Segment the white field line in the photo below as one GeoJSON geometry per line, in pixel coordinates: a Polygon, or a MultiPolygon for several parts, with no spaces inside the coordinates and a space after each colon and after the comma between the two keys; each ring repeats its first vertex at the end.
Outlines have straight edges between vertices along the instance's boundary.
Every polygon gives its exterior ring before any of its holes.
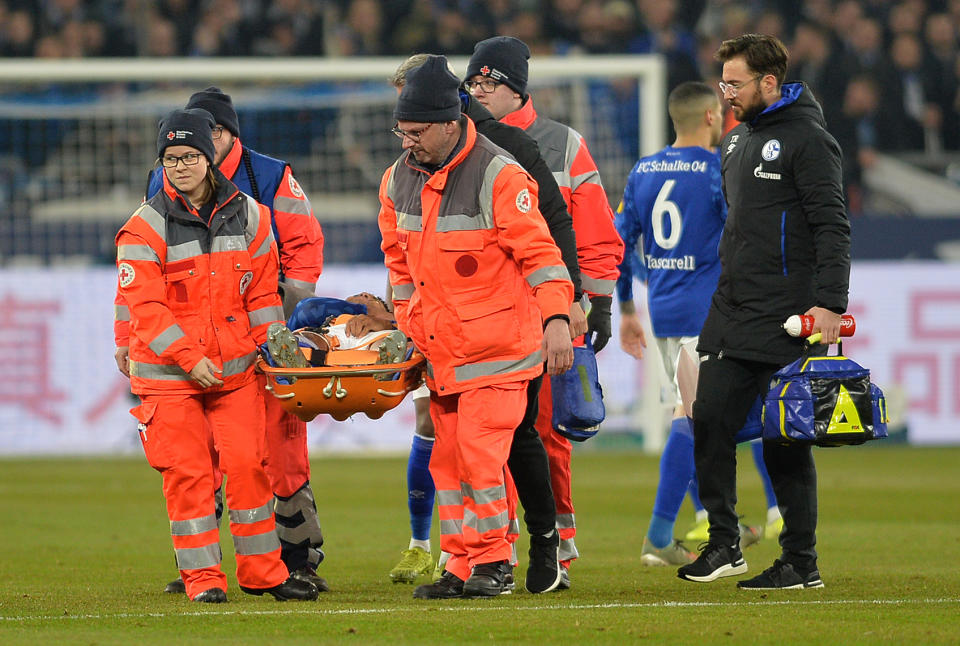
{"type": "MultiPolygon", "coordinates": [[[[481,601],[481,605],[441,605],[427,602],[422,607],[445,612],[513,611],[518,612],[562,610],[577,610],[661,608],[757,607],[776,606],[822,606],[923,605],[960,604],[960,598],[940,598],[934,599],[785,600],[742,602],[670,602],[551,605],[507,607],[500,605],[490,605],[481,601]]],[[[26,622],[60,620],[140,619],[145,618],[172,618],[202,616],[274,616],[293,615],[316,616],[343,616],[393,614],[420,611],[417,607],[393,607],[387,608],[323,609],[306,602],[298,609],[268,610],[226,610],[98,614],[75,614],[20,616],[0,616],[0,620],[7,622],[26,622]]]]}

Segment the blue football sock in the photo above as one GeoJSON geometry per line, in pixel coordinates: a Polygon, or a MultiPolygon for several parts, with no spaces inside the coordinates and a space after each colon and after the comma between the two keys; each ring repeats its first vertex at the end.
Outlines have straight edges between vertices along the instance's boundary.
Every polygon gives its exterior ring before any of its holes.
{"type": "Polygon", "coordinates": [[[763,484],[767,503],[767,508],[776,507],[778,503],[774,492],[772,483],[763,458],[763,442],[759,440],[751,442],[751,447],[755,464],[763,484]]]}
{"type": "Polygon", "coordinates": [[[435,495],[435,486],[428,468],[434,442],[418,435],[414,435],[408,462],[407,476],[408,490],[408,500],[412,537],[417,540],[429,540],[430,536],[435,495]]]}
{"type": "Polygon", "coordinates": [[[698,516],[702,513],[706,513],[705,509],[699,497],[698,482],[694,473],[694,476],[689,483],[688,492],[692,506],[693,505],[695,512],[698,516]]]}
{"type": "Polygon", "coordinates": [[[661,457],[659,481],[652,515],[647,536],[655,548],[662,548],[672,543],[674,526],[676,518],[694,471],[693,444],[692,430],[688,418],[673,419],[670,432],[661,457]]]}

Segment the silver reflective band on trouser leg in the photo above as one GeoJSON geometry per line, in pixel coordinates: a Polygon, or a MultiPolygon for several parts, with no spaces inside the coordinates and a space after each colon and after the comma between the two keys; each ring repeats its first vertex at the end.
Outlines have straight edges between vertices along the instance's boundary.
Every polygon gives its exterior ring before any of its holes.
{"type": "Polygon", "coordinates": [[[266,554],[280,549],[279,539],[274,531],[271,531],[251,536],[243,536],[233,535],[233,540],[236,554],[246,556],[266,554]]]}
{"type": "Polygon", "coordinates": [[[170,521],[171,536],[183,536],[196,535],[213,530],[218,528],[216,514],[210,514],[210,515],[198,518],[185,520],[170,521]]]}
{"type": "Polygon", "coordinates": [[[244,524],[251,524],[269,519],[272,514],[273,501],[272,500],[258,507],[244,510],[229,510],[229,518],[231,523],[244,524]]]}
{"type": "Polygon", "coordinates": [[[221,561],[221,551],[218,543],[212,543],[203,547],[191,548],[179,548],[175,550],[178,568],[182,570],[190,570],[214,567],[219,565],[221,561]]]}
{"type": "Polygon", "coordinates": [[[492,487],[481,489],[474,489],[467,483],[461,482],[461,497],[464,498],[470,497],[476,505],[488,504],[506,498],[505,485],[496,485],[492,487]]]}
{"type": "Polygon", "coordinates": [[[480,534],[490,531],[502,529],[506,530],[508,526],[508,512],[505,510],[492,516],[480,517],[475,513],[469,509],[465,507],[464,514],[463,526],[472,528],[480,534]]]}

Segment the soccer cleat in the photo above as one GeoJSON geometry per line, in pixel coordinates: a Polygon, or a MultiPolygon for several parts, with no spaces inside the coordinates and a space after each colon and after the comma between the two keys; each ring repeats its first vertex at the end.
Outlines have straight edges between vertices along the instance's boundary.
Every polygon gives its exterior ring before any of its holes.
{"type": "MultiPolygon", "coordinates": [[[[708,519],[703,519],[692,526],[684,536],[683,541],[691,544],[696,543],[709,542],[709,523],[708,519]]],[[[761,539],[761,531],[759,527],[748,526],[739,522],[740,540],[741,548],[746,548],[755,544],[761,539]]]]}
{"type": "Polygon", "coordinates": [[[778,539],[783,527],[783,517],[778,517],[778,518],[766,524],[763,537],[766,539],[778,539]]]}
{"type": "Polygon", "coordinates": [[[442,577],[445,571],[445,566],[450,557],[450,553],[442,551],[435,566],[432,578],[433,581],[439,581],[442,577]]]}
{"type": "Polygon", "coordinates": [[[312,583],[291,576],[282,583],[271,588],[251,588],[240,586],[241,590],[248,594],[260,596],[266,593],[272,595],[277,601],[298,600],[315,600],[318,596],[318,589],[312,583]]]}
{"type": "Polygon", "coordinates": [[[507,560],[497,562],[478,564],[473,567],[471,575],[463,584],[463,597],[492,597],[510,593],[512,591],[508,588],[507,575],[512,575],[512,567],[507,560]]]}
{"type": "Polygon", "coordinates": [[[568,566],[561,564],[560,569],[560,581],[557,587],[558,590],[566,590],[570,589],[571,585],[568,566]]]}
{"type": "Polygon", "coordinates": [[[427,551],[420,547],[414,547],[409,549],[403,550],[401,560],[389,573],[390,579],[395,583],[412,583],[421,575],[430,573],[433,567],[432,556],[427,551]]]}
{"type": "Polygon", "coordinates": [[[657,548],[651,543],[647,537],[644,537],[641,555],[641,564],[645,566],[663,566],[674,565],[679,566],[691,563],[696,559],[696,555],[684,547],[680,541],[674,541],[673,543],[662,548],[657,548]]]}
{"type": "Polygon", "coordinates": [[[823,588],[824,586],[817,568],[805,573],[797,569],[791,564],[777,559],[772,566],[753,578],[741,581],[737,585],[738,589],[757,590],[804,589],[823,588]]]}
{"type": "Polygon", "coordinates": [[[378,353],[378,363],[385,364],[402,363],[405,357],[407,342],[405,334],[398,330],[393,330],[386,335],[380,342],[378,353]]]}
{"type": "Polygon", "coordinates": [[[299,346],[296,338],[290,330],[282,323],[277,322],[270,325],[267,332],[267,349],[275,366],[285,368],[305,368],[310,366],[299,346]]]}
{"type": "Polygon", "coordinates": [[[186,592],[184,583],[181,577],[175,580],[170,582],[166,585],[164,589],[164,593],[173,594],[183,594],[186,592]]]}
{"type": "Polygon", "coordinates": [[[748,526],[742,523],[739,524],[740,538],[740,544],[741,548],[746,548],[758,543],[761,539],[763,532],[763,528],[756,526],[748,526]]]}
{"type": "Polygon", "coordinates": [[[464,596],[464,581],[451,572],[445,571],[439,580],[432,583],[418,586],[413,593],[413,597],[417,599],[443,599],[460,598],[464,596]]]}
{"type": "Polygon", "coordinates": [[[222,588],[214,587],[201,592],[194,597],[192,601],[202,603],[222,603],[227,602],[227,597],[225,592],[222,588]]]}
{"type": "Polygon", "coordinates": [[[693,544],[697,544],[709,541],[709,522],[707,518],[698,521],[693,525],[690,528],[684,536],[682,540],[685,542],[693,544]]]}
{"type": "Polygon", "coordinates": [[[561,575],[558,557],[559,543],[559,533],[554,529],[549,536],[530,535],[529,549],[529,563],[526,574],[525,586],[528,591],[535,594],[549,592],[557,588],[560,583],[561,575]]]}
{"type": "Polygon", "coordinates": [[[707,543],[701,546],[700,554],[695,561],[683,566],[678,569],[678,577],[685,580],[696,582],[711,582],[718,578],[739,575],[747,572],[747,565],[738,546],[726,546],[707,543]]]}
{"type": "Polygon", "coordinates": [[[319,576],[313,568],[307,565],[291,573],[291,577],[295,578],[302,581],[306,581],[312,584],[317,588],[318,592],[327,592],[330,588],[325,578],[319,576]]]}

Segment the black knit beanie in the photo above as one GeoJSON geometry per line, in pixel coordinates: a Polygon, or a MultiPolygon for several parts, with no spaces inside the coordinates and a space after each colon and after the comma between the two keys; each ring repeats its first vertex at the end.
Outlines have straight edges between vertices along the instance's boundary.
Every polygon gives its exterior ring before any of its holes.
{"type": "Polygon", "coordinates": [[[526,89],[528,78],[528,60],[530,56],[530,50],[524,42],[514,37],[497,36],[478,42],[469,61],[465,79],[469,79],[477,75],[485,76],[505,84],[523,97],[526,95],[526,89]]]}
{"type": "Polygon", "coordinates": [[[192,94],[185,108],[202,108],[212,114],[217,124],[221,124],[235,136],[239,138],[239,121],[230,96],[223,93],[218,87],[213,86],[192,94]]]}
{"type": "Polygon", "coordinates": [[[459,92],[460,81],[450,69],[447,59],[443,56],[430,55],[423,64],[407,72],[405,82],[394,111],[394,118],[398,120],[428,123],[452,121],[459,119],[461,112],[459,92]]]}
{"type": "Polygon", "coordinates": [[[184,145],[194,147],[206,156],[212,166],[215,155],[215,149],[212,137],[212,129],[216,125],[213,116],[205,110],[197,108],[174,110],[160,121],[157,145],[157,152],[158,158],[163,157],[164,152],[169,146],[184,145]]]}

